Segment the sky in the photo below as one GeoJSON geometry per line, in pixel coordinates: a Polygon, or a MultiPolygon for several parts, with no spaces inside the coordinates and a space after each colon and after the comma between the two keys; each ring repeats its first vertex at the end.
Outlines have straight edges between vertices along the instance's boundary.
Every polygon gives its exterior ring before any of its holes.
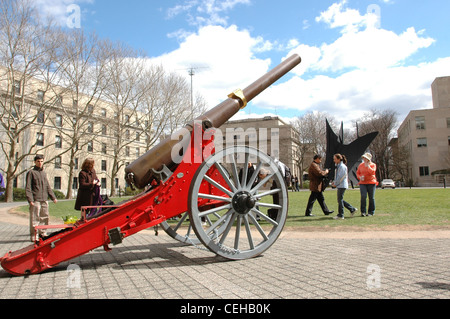
{"type": "Polygon", "coordinates": [[[195,94],[201,94],[210,109],[226,99],[228,94],[239,88],[243,89],[292,54],[297,53],[303,58],[301,64],[250,102],[247,107],[234,116],[232,120],[253,117],[278,116],[287,121],[309,112],[327,112],[347,128],[353,128],[353,123],[372,110],[396,110],[400,124],[411,110],[432,108],[431,85],[436,77],[450,76],[450,1],[446,0],[277,0],[34,0],[39,10],[55,17],[64,28],[80,28],[87,32],[95,31],[100,37],[123,42],[136,49],[143,50],[151,62],[186,76],[190,84],[189,68],[194,70],[192,81],[195,94]]]}

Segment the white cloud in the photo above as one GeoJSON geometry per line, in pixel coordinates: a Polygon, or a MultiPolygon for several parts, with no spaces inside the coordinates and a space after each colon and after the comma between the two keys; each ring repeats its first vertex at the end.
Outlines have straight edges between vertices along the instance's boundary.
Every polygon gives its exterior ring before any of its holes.
{"type": "Polygon", "coordinates": [[[186,14],[187,21],[192,25],[197,26],[217,25],[228,26],[228,17],[226,13],[231,10],[237,5],[242,4],[250,5],[250,0],[189,0],[182,5],[178,5],[167,10],[167,17],[171,19],[181,14],[186,14]]]}
{"type": "Polygon", "coordinates": [[[378,70],[356,70],[347,72],[336,78],[322,75],[318,75],[310,79],[305,80],[299,77],[295,77],[284,83],[273,86],[254,100],[255,104],[271,109],[274,107],[297,110],[297,116],[306,111],[324,111],[334,116],[340,121],[344,121],[346,126],[351,126],[352,121],[360,117],[371,109],[393,109],[398,112],[400,122],[408,114],[410,110],[428,108],[432,108],[431,89],[431,84],[436,77],[449,75],[446,70],[450,70],[450,57],[431,62],[408,67],[402,66],[378,70]]]}
{"type": "Polygon", "coordinates": [[[363,31],[346,33],[334,42],[330,44],[325,44],[321,46],[322,55],[320,60],[316,66],[317,69],[325,71],[338,71],[347,68],[370,69],[376,69],[390,67],[400,64],[420,49],[429,47],[434,41],[433,39],[420,37],[414,28],[409,28],[403,33],[398,35],[394,32],[382,29],[373,28],[369,28],[363,31]]]}
{"type": "MultiPolygon", "coordinates": [[[[56,23],[61,26],[67,26],[68,19],[73,12],[73,5],[79,6],[85,3],[93,3],[95,0],[34,0],[30,3],[33,3],[35,7],[41,14],[43,18],[52,17],[56,23]]],[[[79,17],[82,19],[82,16],[79,17]]]]}
{"type": "Polygon", "coordinates": [[[243,89],[258,77],[268,71],[271,62],[270,59],[257,59],[254,54],[266,46],[267,42],[259,37],[253,38],[247,30],[239,30],[235,25],[227,28],[220,26],[207,26],[199,29],[197,33],[188,35],[176,50],[161,56],[152,58],[152,62],[164,65],[166,69],[176,70],[187,76],[187,69],[191,67],[199,67],[193,79],[194,85],[194,91],[199,92],[206,100],[211,108],[227,98],[227,94],[239,88],[243,89]]]}

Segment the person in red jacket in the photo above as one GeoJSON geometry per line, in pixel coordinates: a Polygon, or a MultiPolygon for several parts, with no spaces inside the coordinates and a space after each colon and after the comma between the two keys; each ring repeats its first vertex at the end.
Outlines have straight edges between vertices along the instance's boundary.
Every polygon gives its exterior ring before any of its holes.
{"type": "Polygon", "coordinates": [[[372,157],[371,153],[366,153],[362,156],[363,162],[358,167],[356,175],[359,181],[360,190],[361,198],[361,216],[373,216],[375,212],[375,191],[378,184],[375,173],[377,168],[376,164],[371,161],[372,157]],[[367,195],[369,199],[368,211],[366,211],[366,203],[367,195]]]}

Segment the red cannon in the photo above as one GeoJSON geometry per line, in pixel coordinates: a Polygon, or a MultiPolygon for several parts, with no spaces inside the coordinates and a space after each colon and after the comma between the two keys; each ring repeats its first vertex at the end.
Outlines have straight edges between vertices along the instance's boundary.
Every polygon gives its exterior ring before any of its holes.
{"type": "Polygon", "coordinates": [[[169,139],[162,142],[132,163],[126,169],[126,178],[128,182],[145,191],[130,199],[113,206],[101,207],[100,213],[88,218],[84,213],[76,223],[68,225],[44,238],[37,238],[32,245],[13,252],[7,252],[1,260],[1,267],[13,275],[25,275],[39,273],[102,246],[106,251],[111,250],[110,245],[118,245],[127,237],[147,228],[159,225],[171,236],[180,241],[193,244],[202,244],[215,254],[234,260],[252,258],[267,250],[277,239],[285,224],[288,208],[288,194],[284,179],[277,165],[272,158],[257,149],[245,146],[235,146],[217,149],[214,140],[216,129],[246,105],[249,101],[299,64],[302,59],[294,54],[242,91],[238,90],[230,94],[229,98],[184,127],[169,139]],[[249,162],[255,163],[256,168],[250,172],[246,169],[249,162]]]}

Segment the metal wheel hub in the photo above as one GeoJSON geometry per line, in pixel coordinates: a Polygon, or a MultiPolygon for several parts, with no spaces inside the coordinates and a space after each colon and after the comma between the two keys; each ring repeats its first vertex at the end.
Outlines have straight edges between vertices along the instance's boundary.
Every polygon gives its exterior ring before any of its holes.
{"type": "Polygon", "coordinates": [[[249,192],[245,191],[240,191],[235,194],[232,199],[232,206],[235,211],[240,214],[243,215],[247,214],[251,209],[255,207],[256,201],[256,200],[249,192]]]}

